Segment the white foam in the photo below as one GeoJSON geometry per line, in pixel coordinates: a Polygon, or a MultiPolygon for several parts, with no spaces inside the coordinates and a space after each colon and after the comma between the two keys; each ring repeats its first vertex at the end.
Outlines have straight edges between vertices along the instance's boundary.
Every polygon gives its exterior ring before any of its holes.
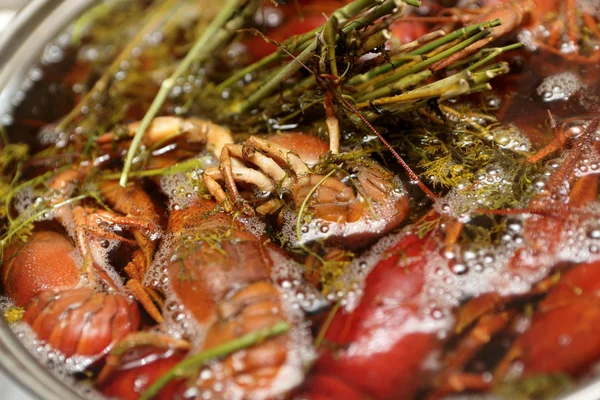
{"type": "Polygon", "coordinates": [[[296,308],[305,310],[307,312],[312,312],[320,309],[326,306],[328,302],[322,294],[311,285],[306,282],[303,277],[303,267],[293,260],[285,256],[279,251],[269,249],[268,253],[274,263],[271,272],[271,279],[279,285],[287,294],[288,302],[296,308]]]}
{"type": "Polygon", "coordinates": [[[579,11],[589,14],[597,19],[600,19],[600,0],[577,0],[577,7],[579,11]]]}
{"type": "Polygon", "coordinates": [[[237,220],[241,222],[246,228],[249,232],[258,238],[266,237],[267,229],[266,223],[258,217],[239,217],[237,220]]]}
{"type": "Polygon", "coordinates": [[[585,88],[585,85],[576,74],[569,72],[564,72],[544,78],[544,80],[537,89],[537,94],[542,97],[543,101],[547,102],[560,101],[566,101],[573,95],[583,88],[585,88]]]}
{"type": "Polygon", "coordinates": [[[330,301],[339,300],[345,308],[346,312],[352,312],[358,304],[363,293],[365,278],[385,255],[386,251],[391,248],[406,234],[411,230],[405,229],[401,233],[389,235],[381,239],[362,255],[353,259],[349,266],[346,267],[344,274],[331,285],[337,288],[346,288],[335,293],[331,293],[328,297],[330,301]]]}
{"type": "MultiPolygon", "coordinates": [[[[198,167],[190,171],[183,173],[165,175],[160,178],[160,187],[162,192],[169,197],[169,211],[188,208],[198,200],[199,189],[203,187],[202,180],[202,175],[204,170],[198,167]]],[[[208,152],[202,152],[194,157],[206,168],[212,167],[218,165],[218,160],[208,152]]]]}
{"type": "Polygon", "coordinates": [[[198,190],[198,186],[190,180],[189,174],[179,173],[180,174],[167,175],[160,178],[160,185],[162,192],[166,194],[169,198],[169,211],[184,209],[192,205],[197,200],[198,190]]]}
{"type": "Polygon", "coordinates": [[[531,151],[531,143],[527,135],[525,134],[515,126],[499,126],[495,129],[491,129],[490,133],[494,142],[499,147],[505,150],[510,150],[519,153],[526,153],[531,151]]]}
{"type": "Polygon", "coordinates": [[[383,203],[372,204],[374,212],[366,212],[364,217],[357,221],[353,222],[339,223],[329,222],[318,218],[314,218],[307,222],[302,223],[300,229],[300,238],[298,238],[297,229],[297,220],[298,216],[295,211],[287,210],[282,211],[283,221],[280,231],[288,247],[297,247],[328,238],[349,238],[356,235],[367,234],[372,234],[375,236],[385,231],[390,220],[394,220],[398,214],[398,210],[395,203],[399,198],[407,194],[402,187],[402,190],[395,192],[383,203]]]}

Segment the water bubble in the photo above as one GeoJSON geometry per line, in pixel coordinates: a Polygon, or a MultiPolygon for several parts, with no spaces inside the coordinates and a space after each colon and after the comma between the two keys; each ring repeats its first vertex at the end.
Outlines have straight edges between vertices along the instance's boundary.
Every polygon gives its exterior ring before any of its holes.
{"type": "Polygon", "coordinates": [[[560,335],[558,339],[558,342],[560,346],[565,347],[571,344],[572,340],[572,337],[569,335],[564,334],[566,335],[560,335]]]}
{"type": "Polygon", "coordinates": [[[538,95],[542,97],[543,101],[547,102],[560,101],[566,101],[575,93],[579,91],[584,85],[576,74],[569,72],[561,73],[546,78],[537,89],[538,95]]]}
{"type": "Polygon", "coordinates": [[[285,279],[282,283],[281,281],[281,286],[286,289],[288,289],[292,287],[292,285],[290,281],[286,280],[285,279]]]}
{"type": "Polygon", "coordinates": [[[437,320],[442,319],[444,316],[444,314],[442,310],[438,308],[434,308],[431,312],[432,319],[433,318],[437,320]]]}
{"type": "Polygon", "coordinates": [[[587,125],[585,120],[572,120],[564,123],[562,129],[564,135],[568,138],[576,138],[582,134],[586,130],[587,125]]]}
{"type": "Polygon", "coordinates": [[[487,371],[481,375],[484,382],[489,383],[491,383],[493,380],[493,375],[491,372],[487,371]]]}
{"type": "Polygon", "coordinates": [[[513,232],[517,233],[521,232],[522,227],[521,223],[517,222],[510,222],[507,226],[508,229],[513,232]]]}
{"type": "Polygon", "coordinates": [[[452,266],[452,272],[456,274],[457,275],[462,275],[467,273],[469,269],[468,268],[465,264],[459,263],[457,263],[452,266]]]}
{"type": "Polygon", "coordinates": [[[443,248],[441,254],[444,258],[448,260],[452,260],[456,258],[456,253],[454,248],[450,246],[447,246],[443,248]]]}
{"type": "Polygon", "coordinates": [[[587,232],[587,236],[592,239],[600,239],[600,228],[595,228],[593,229],[592,229],[587,232]]]}

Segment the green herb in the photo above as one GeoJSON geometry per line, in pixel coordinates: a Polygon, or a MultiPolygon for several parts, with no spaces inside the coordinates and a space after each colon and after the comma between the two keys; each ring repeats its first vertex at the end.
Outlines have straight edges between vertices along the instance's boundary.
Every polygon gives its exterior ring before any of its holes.
{"type": "Polygon", "coordinates": [[[146,131],[162,106],[168,95],[175,85],[177,79],[183,75],[194,62],[200,65],[208,59],[217,50],[232,39],[236,32],[257,9],[259,5],[258,0],[249,0],[245,2],[241,0],[228,0],[219,13],[197,41],[184,59],[170,77],[162,82],[159,92],[144,117],[130,145],[120,180],[121,186],[126,186],[133,161],[146,131]]]}
{"type": "Polygon", "coordinates": [[[10,307],[4,311],[4,317],[6,321],[10,324],[15,323],[21,321],[25,313],[25,309],[18,307],[10,307]]]}
{"type": "Polygon", "coordinates": [[[289,324],[285,322],[280,322],[270,327],[262,328],[244,335],[225,343],[203,351],[198,354],[190,356],[186,358],[164,374],[158,379],[140,396],[140,400],[149,400],[156,396],[168,383],[175,379],[189,376],[198,372],[198,370],[212,360],[222,358],[236,352],[259,344],[271,338],[276,337],[287,332],[290,328],[289,324]]]}
{"type": "Polygon", "coordinates": [[[317,350],[321,346],[324,340],[328,330],[331,324],[341,305],[341,302],[337,301],[334,305],[328,314],[326,319],[323,323],[315,340],[314,345],[317,350]]]}
{"type": "Polygon", "coordinates": [[[573,386],[573,382],[570,377],[561,373],[556,374],[542,374],[536,375],[526,378],[500,384],[493,391],[503,399],[518,400],[527,400],[546,399],[553,398],[563,393],[573,386]]]}

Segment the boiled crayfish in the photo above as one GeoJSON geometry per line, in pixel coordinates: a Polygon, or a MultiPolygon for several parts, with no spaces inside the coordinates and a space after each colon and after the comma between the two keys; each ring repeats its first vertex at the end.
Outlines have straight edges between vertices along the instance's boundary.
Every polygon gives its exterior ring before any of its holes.
{"type": "MultiPolygon", "coordinates": [[[[313,76],[323,86],[328,143],[304,132],[255,135],[236,142],[228,128],[198,118],[154,117],[143,139],[144,151],[137,166],[138,177],[170,174],[185,163],[194,166],[193,174],[184,176],[196,186],[185,202],[177,203],[164,178],[139,179],[123,189],[109,171],[96,172],[95,168],[117,165],[141,123],[133,123],[93,139],[99,160],[79,159],[47,182],[52,221],[38,222],[26,242],[14,242],[3,252],[2,280],[5,293],[15,306],[24,308],[23,319],[40,341],[66,357],[89,356],[97,388],[106,395],[122,398],[260,398],[357,399],[439,398],[457,393],[486,391],[511,379],[561,372],[577,377],[600,357],[600,341],[593,338],[600,326],[598,253],[589,247],[584,257],[570,254],[581,234],[598,220],[596,175],[574,172],[583,158],[597,156],[600,119],[588,118],[580,136],[567,140],[564,135],[528,161],[538,162],[562,147],[570,146],[545,184],[545,191],[527,199],[526,208],[507,210],[472,209],[477,214],[516,218],[519,243],[487,249],[492,270],[470,287],[463,275],[468,268],[456,239],[463,224],[444,212],[443,199],[431,194],[435,209],[397,233],[409,214],[409,196],[400,178],[373,158],[340,151],[340,125],[332,101],[340,76],[313,76]],[[321,266],[333,259],[348,261],[327,294],[334,304],[327,319],[318,307],[306,307],[301,300],[311,295],[320,306],[329,305],[322,294],[321,266]],[[100,249],[113,243],[133,251],[122,271],[100,249]],[[97,197],[78,197],[88,174],[97,177],[97,197]],[[485,356],[498,338],[509,340],[500,357],[490,361],[485,356]],[[360,251],[379,240],[375,247],[353,261],[347,252],[360,251]],[[313,312],[317,338],[313,344],[307,312],[313,312]],[[169,196],[168,214],[156,201],[169,196]],[[422,233],[421,226],[439,220],[434,229],[422,233]],[[149,194],[145,189],[161,186],[163,194],[149,194]]],[[[427,73],[437,73],[472,55],[486,44],[530,23],[544,26],[548,9],[534,8],[535,3],[556,10],[558,2],[487,1],[483,7],[445,10],[441,15],[411,17],[401,24],[417,32],[433,22],[446,28],[501,18],[505,23],[486,32],[490,36],[427,68],[427,73]]],[[[596,37],[597,21],[585,13],[574,17],[573,2],[568,1],[565,15],[551,20],[550,37],[534,34],[536,44],[561,49],[568,38],[577,49],[576,55],[560,50],[567,59],[594,61],[598,56],[580,49],[581,36],[568,26],[573,18],[582,18],[596,37]]],[[[338,107],[363,116],[340,98],[338,107]]],[[[429,103],[434,112],[443,113],[436,97],[429,103]]],[[[367,101],[358,108],[379,111],[367,101]]],[[[331,0],[324,7],[337,7],[339,2],[331,0]]],[[[600,236],[594,229],[592,241],[600,236]]]]}
{"type": "MultiPolygon", "coordinates": [[[[166,269],[172,294],[189,314],[204,338],[199,347],[188,350],[170,346],[170,341],[163,341],[164,347],[149,347],[145,335],[140,345],[132,344],[117,361],[111,360],[114,369],[106,373],[100,388],[105,394],[135,399],[168,367],[183,359],[261,328],[269,327],[279,322],[286,322],[294,327],[292,331],[223,359],[218,365],[188,374],[186,379],[176,379],[169,389],[162,389],[157,398],[172,398],[175,393],[193,392],[212,393],[216,396],[235,397],[237,393],[244,393],[244,397],[268,397],[284,393],[301,382],[303,362],[310,358],[310,349],[301,349],[302,324],[284,299],[284,292],[271,281],[271,271],[274,267],[268,248],[255,236],[229,214],[218,210],[215,201],[200,200],[185,210],[172,211],[169,221],[169,231],[172,235],[172,249],[166,269]],[[142,379],[144,384],[136,384],[136,379],[142,379]]],[[[152,343],[161,343],[158,336],[152,343]]]]}
{"type": "MultiPolygon", "coordinates": [[[[25,308],[23,320],[30,325],[40,341],[45,342],[68,357],[76,355],[91,357],[94,361],[102,357],[121,339],[139,328],[140,316],[137,304],[111,273],[96,262],[92,254],[94,245],[90,239],[92,233],[104,238],[113,238],[114,234],[101,228],[92,221],[103,220],[141,229],[152,224],[152,219],[143,219],[141,225],[135,217],[125,217],[103,210],[94,210],[78,205],[71,208],[60,209],[57,218],[60,222],[74,221],[75,227],[73,233],[74,245],[67,236],[54,230],[43,229],[34,231],[25,243],[15,242],[3,252],[2,277],[7,296],[18,306],[25,308]]],[[[73,182],[65,182],[60,179],[74,175],[71,169],[56,178],[50,185],[55,186],[60,194],[49,202],[58,202],[66,194],[61,189],[73,182]]],[[[151,240],[147,240],[145,235],[140,235],[139,239],[144,245],[134,258],[143,257],[144,252],[153,252],[151,240]]],[[[117,204],[115,208],[135,213],[129,207],[123,208],[123,204],[117,204]]],[[[139,209],[145,204],[142,200],[139,209]]],[[[147,198],[140,195],[143,201],[147,198]]]]}
{"type": "MultiPolygon", "coordinates": [[[[373,250],[378,259],[359,290],[360,296],[347,298],[348,306],[333,310],[333,320],[326,326],[320,348],[321,354],[300,393],[300,398],[333,399],[341,395],[349,399],[377,398],[381,399],[412,398],[419,392],[432,399],[455,393],[488,390],[506,380],[524,379],[541,374],[565,373],[575,377],[585,371],[600,355],[598,341],[588,336],[599,327],[597,288],[599,271],[596,258],[565,252],[562,240],[580,229],[585,220],[597,215],[597,209],[589,203],[597,197],[597,175],[575,176],[573,170],[597,136],[600,119],[589,120],[585,133],[575,140],[571,152],[547,182],[547,191],[533,198],[531,208],[519,211],[533,214],[523,225],[523,244],[512,250],[512,255],[496,261],[495,285],[502,287],[502,274],[530,275],[533,282],[531,291],[505,297],[497,292],[473,288],[473,297],[457,309],[448,308],[448,299],[440,301],[438,289],[451,294],[452,278],[439,279],[452,270],[459,258],[446,256],[448,232],[434,230],[423,236],[417,232],[419,223],[400,234],[386,239],[373,250]],[[464,371],[481,354],[480,362],[491,368],[484,349],[498,337],[507,337],[512,342],[494,370],[464,371]],[[529,317],[521,314],[523,304],[545,295],[529,317]],[[559,193],[561,185],[573,185],[569,194],[559,193]],[[576,265],[580,256],[590,261],[576,265]],[[559,275],[544,276],[553,271],[564,271],[559,275]],[[563,215],[565,203],[571,212],[563,215]]],[[[460,296],[465,296],[464,287],[458,287],[460,296]]],[[[429,214],[423,222],[433,218],[429,214]]]]}

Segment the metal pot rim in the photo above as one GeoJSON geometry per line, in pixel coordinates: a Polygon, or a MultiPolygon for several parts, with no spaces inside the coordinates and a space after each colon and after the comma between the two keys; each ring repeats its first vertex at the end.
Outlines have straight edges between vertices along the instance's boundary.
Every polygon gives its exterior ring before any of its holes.
{"type": "MultiPolygon", "coordinates": [[[[46,44],[60,32],[82,12],[94,2],[94,0],[65,1],[61,0],[31,0],[18,12],[0,36],[0,122],[3,115],[11,113],[12,109],[10,100],[19,89],[30,69],[39,62],[39,56],[46,44]]],[[[50,372],[29,352],[15,335],[4,319],[0,317],[0,368],[25,390],[37,398],[45,400],[82,400],[81,396],[50,372]]]]}
{"type": "MultiPolygon", "coordinates": [[[[18,90],[28,72],[39,60],[39,56],[46,44],[96,0],[79,0],[75,1],[53,0],[30,0],[16,15],[6,28],[0,37],[0,122],[3,115],[11,112],[10,99],[18,90]]],[[[40,399],[47,400],[83,400],[81,396],[45,368],[23,345],[10,328],[4,319],[0,318],[0,368],[29,393],[40,399]]],[[[560,399],[571,400],[600,399],[600,378],[576,388],[560,399]]]]}

